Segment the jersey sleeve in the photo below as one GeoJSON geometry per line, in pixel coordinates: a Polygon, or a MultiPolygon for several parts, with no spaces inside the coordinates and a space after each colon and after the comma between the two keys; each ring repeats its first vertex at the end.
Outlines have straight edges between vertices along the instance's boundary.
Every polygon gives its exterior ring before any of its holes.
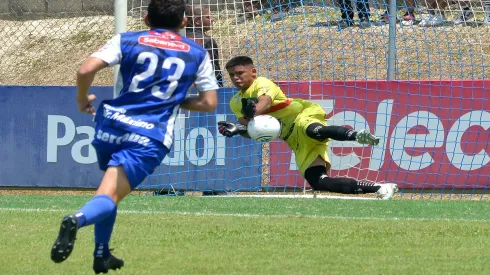
{"type": "Polygon", "coordinates": [[[109,64],[109,66],[113,66],[120,63],[122,58],[121,45],[121,35],[119,34],[115,36],[96,52],[91,55],[91,57],[99,58],[100,59],[109,64]]]}
{"type": "Polygon", "coordinates": [[[208,53],[206,52],[205,56],[197,71],[195,83],[196,87],[200,92],[212,90],[216,90],[219,88],[212,64],[208,53]]]}
{"type": "Polygon", "coordinates": [[[258,79],[256,88],[257,92],[257,97],[259,97],[263,95],[267,95],[271,97],[272,101],[278,96],[279,89],[277,89],[277,85],[268,79],[261,77],[263,78],[258,79]]]}

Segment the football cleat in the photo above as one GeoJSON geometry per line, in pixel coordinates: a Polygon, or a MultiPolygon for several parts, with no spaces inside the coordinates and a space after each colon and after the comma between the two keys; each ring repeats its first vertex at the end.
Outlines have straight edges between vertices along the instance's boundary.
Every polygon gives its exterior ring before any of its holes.
{"type": "Polygon", "coordinates": [[[124,265],[124,261],[115,257],[114,257],[111,253],[107,259],[105,259],[101,257],[95,257],[94,260],[93,265],[93,269],[96,274],[103,273],[108,273],[109,270],[116,270],[122,268],[124,265]]]}
{"type": "Polygon", "coordinates": [[[78,228],[78,219],[73,215],[68,215],[63,218],[60,226],[60,230],[57,238],[51,249],[51,257],[52,261],[56,263],[60,263],[67,259],[73,250],[78,228]]]}
{"type": "Polygon", "coordinates": [[[389,200],[392,199],[395,193],[398,192],[398,188],[396,184],[391,183],[388,183],[384,184],[374,184],[380,186],[379,190],[376,193],[376,197],[379,199],[385,200],[389,200]]]}

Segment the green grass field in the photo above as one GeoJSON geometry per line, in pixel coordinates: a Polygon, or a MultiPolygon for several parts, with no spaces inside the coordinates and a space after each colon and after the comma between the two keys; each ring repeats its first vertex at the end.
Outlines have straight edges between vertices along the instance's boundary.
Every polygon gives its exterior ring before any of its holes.
{"type": "MultiPolygon", "coordinates": [[[[119,214],[112,242],[114,254],[124,259],[127,265],[117,274],[487,274],[490,270],[490,203],[474,201],[446,201],[412,200],[374,201],[311,199],[156,197],[131,195],[119,207],[119,214]]],[[[0,274],[92,274],[93,226],[79,230],[78,240],[74,251],[68,260],[61,264],[51,263],[49,256],[50,248],[56,236],[62,216],[79,208],[91,196],[35,196],[8,195],[0,197],[0,274]]]]}

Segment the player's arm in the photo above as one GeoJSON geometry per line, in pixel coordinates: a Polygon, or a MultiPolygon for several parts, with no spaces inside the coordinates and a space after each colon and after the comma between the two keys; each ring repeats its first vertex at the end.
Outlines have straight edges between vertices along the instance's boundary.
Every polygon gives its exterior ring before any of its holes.
{"type": "Polygon", "coordinates": [[[205,112],[213,112],[217,106],[217,97],[216,90],[207,90],[209,91],[200,92],[196,95],[192,95],[186,98],[181,105],[181,108],[192,111],[205,112]]]}
{"type": "Polygon", "coordinates": [[[255,106],[256,112],[255,110],[255,115],[262,115],[268,113],[272,103],[272,98],[268,95],[263,95],[259,97],[258,100],[257,104],[255,106]]]}
{"type": "Polygon", "coordinates": [[[218,121],[218,131],[224,136],[228,137],[232,137],[238,134],[246,138],[250,138],[247,131],[247,127],[249,120],[243,116],[241,112],[240,105],[236,105],[234,98],[232,98],[230,102],[230,107],[232,111],[238,118],[238,123],[234,122],[224,121],[218,121]]]}
{"type": "Polygon", "coordinates": [[[239,123],[242,125],[247,126],[249,122],[249,119],[244,118],[246,117],[241,117],[239,118],[238,119],[239,123]]]}
{"type": "MultiPolygon", "coordinates": [[[[243,117],[240,117],[238,120],[239,124],[244,126],[248,126],[249,120],[243,117]]],[[[244,130],[246,131],[242,131],[238,133],[243,137],[247,138],[251,138],[248,133],[246,129],[244,130]]]]}
{"type": "Polygon", "coordinates": [[[102,60],[94,57],[89,57],[80,67],[77,73],[77,98],[78,108],[80,112],[95,115],[95,110],[91,103],[96,99],[95,95],[91,94],[89,96],[89,89],[91,86],[95,77],[96,73],[109,65],[102,60]]]}
{"type": "Polygon", "coordinates": [[[258,83],[257,92],[258,97],[256,102],[254,99],[242,98],[242,107],[243,113],[247,119],[253,118],[254,116],[266,114],[268,113],[271,107],[273,99],[277,96],[277,92],[274,88],[275,84],[271,81],[267,79],[263,79],[258,83]]]}
{"type": "Polygon", "coordinates": [[[89,95],[89,90],[97,73],[101,70],[105,68],[119,63],[121,58],[120,43],[120,35],[117,35],[110,40],[99,50],[84,61],[77,72],[77,100],[79,111],[95,115],[95,109],[91,104],[96,98],[94,94],[89,95]]]}
{"type": "Polygon", "coordinates": [[[210,59],[207,52],[204,58],[198,69],[196,76],[195,86],[199,91],[198,95],[193,95],[188,97],[184,100],[180,106],[181,108],[192,111],[211,112],[215,110],[217,106],[217,97],[216,90],[219,88],[210,59]]]}

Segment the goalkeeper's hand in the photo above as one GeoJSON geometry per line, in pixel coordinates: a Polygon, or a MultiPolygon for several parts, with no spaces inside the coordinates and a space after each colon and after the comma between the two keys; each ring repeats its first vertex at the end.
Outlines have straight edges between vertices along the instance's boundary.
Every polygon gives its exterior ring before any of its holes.
{"type": "Polygon", "coordinates": [[[230,138],[237,134],[244,133],[248,132],[247,131],[247,127],[243,125],[237,123],[233,123],[225,121],[219,121],[218,123],[218,127],[219,133],[225,136],[230,138]]]}
{"type": "Polygon", "coordinates": [[[241,99],[242,107],[242,112],[244,116],[248,119],[252,119],[255,117],[256,111],[256,107],[257,99],[243,98],[241,99]]]}

